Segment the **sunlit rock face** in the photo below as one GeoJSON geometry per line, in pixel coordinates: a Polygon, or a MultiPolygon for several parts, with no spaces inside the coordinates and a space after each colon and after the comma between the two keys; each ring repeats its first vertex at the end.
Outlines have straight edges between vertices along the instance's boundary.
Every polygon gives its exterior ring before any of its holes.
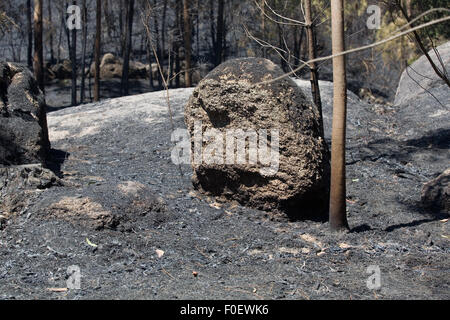
{"type": "Polygon", "coordinates": [[[203,79],[193,93],[186,107],[185,114],[185,121],[191,137],[193,176],[193,183],[196,188],[208,194],[237,201],[246,206],[269,211],[286,213],[290,218],[320,218],[326,213],[328,198],[329,164],[329,154],[326,143],[320,133],[318,110],[291,78],[287,78],[271,83],[260,83],[276,78],[284,73],[281,69],[269,60],[257,58],[233,59],[217,67],[203,79]]]}

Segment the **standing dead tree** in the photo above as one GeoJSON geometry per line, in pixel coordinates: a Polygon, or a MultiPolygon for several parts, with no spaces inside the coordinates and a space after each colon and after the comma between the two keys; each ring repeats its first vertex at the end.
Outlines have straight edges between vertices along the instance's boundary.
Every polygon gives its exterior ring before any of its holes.
{"type": "MultiPolygon", "coordinates": [[[[330,225],[331,229],[336,230],[348,229],[346,210],[346,178],[345,156],[346,134],[347,90],[346,67],[345,56],[341,55],[333,58],[333,83],[334,87],[333,106],[332,143],[331,166],[330,206],[329,217],[330,225]]],[[[344,14],[344,7],[343,0],[331,0],[332,24],[332,50],[333,55],[339,54],[345,51],[344,14]]]]}
{"type": "MultiPolygon", "coordinates": [[[[309,60],[314,60],[316,57],[316,43],[315,38],[314,27],[312,17],[312,11],[311,0],[304,0],[305,20],[307,33],[308,51],[309,60]]],[[[314,102],[319,110],[320,120],[319,118],[320,126],[320,130],[323,137],[324,133],[323,120],[322,111],[322,107],[318,77],[318,71],[317,64],[313,62],[309,64],[311,79],[311,89],[312,95],[314,102]]]]}
{"type": "Polygon", "coordinates": [[[44,92],[44,79],[43,46],[43,17],[42,13],[43,5],[43,0],[34,0],[34,54],[33,63],[34,75],[37,81],[39,88],[44,92]]]}
{"type": "Polygon", "coordinates": [[[27,64],[30,69],[33,65],[33,53],[32,55],[33,49],[33,35],[32,16],[32,12],[31,14],[32,9],[31,0],[27,0],[26,10],[27,22],[28,41],[27,52],[27,64]]]}
{"type": "Polygon", "coordinates": [[[192,67],[191,59],[192,51],[191,34],[192,34],[190,14],[190,0],[183,0],[183,18],[184,34],[185,68],[185,87],[192,87],[192,78],[191,65],[192,67]]]}
{"type": "Polygon", "coordinates": [[[96,5],[96,24],[95,57],[95,61],[94,84],[94,101],[100,101],[100,66],[101,44],[101,35],[102,9],[102,0],[97,0],[96,5]]]}
{"type": "Polygon", "coordinates": [[[81,71],[82,69],[81,78],[80,99],[80,103],[84,103],[85,99],[85,85],[86,71],[85,73],[86,65],[86,60],[87,34],[88,14],[86,0],[82,0],[82,24],[83,22],[82,31],[82,54],[81,71]]]}
{"type": "Polygon", "coordinates": [[[122,91],[122,95],[129,95],[129,70],[130,56],[132,48],[132,32],[133,28],[134,6],[134,0],[129,0],[126,15],[125,39],[126,45],[125,47],[123,60],[124,62],[123,67],[121,87],[122,91]]]}

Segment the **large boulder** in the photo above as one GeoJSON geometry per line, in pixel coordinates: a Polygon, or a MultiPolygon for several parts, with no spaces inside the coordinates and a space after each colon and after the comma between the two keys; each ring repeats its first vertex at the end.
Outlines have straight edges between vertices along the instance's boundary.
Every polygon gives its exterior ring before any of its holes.
{"type": "MultiPolygon", "coordinates": [[[[100,79],[106,79],[121,78],[123,73],[123,60],[115,56],[111,53],[107,53],[102,57],[100,65],[100,79]]],[[[149,67],[142,63],[135,61],[130,61],[129,66],[129,78],[147,78],[148,72],[149,67]]],[[[90,73],[93,75],[95,71],[95,64],[91,64],[90,73]]]]}
{"type": "Polygon", "coordinates": [[[193,176],[193,183],[196,188],[208,194],[238,201],[247,206],[269,211],[286,213],[291,218],[320,218],[327,212],[329,172],[329,153],[326,143],[320,133],[317,108],[305,95],[292,79],[288,78],[268,84],[257,85],[263,81],[270,80],[283,74],[282,70],[269,60],[256,58],[244,58],[225,62],[208,74],[199,84],[193,93],[185,109],[185,120],[191,137],[193,176]]]}
{"type": "MultiPolygon", "coordinates": [[[[424,55],[406,68],[401,77],[397,90],[395,100],[395,105],[403,105],[407,103],[414,103],[414,100],[422,97],[423,96],[433,99],[432,93],[445,105],[450,104],[450,96],[448,93],[448,87],[442,79],[436,74],[426,56],[424,55]]],[[[436,48],[436,52],[432,49],[428,53],[431,58],[440,70],[443,70],[443,65],[446,69],[446,73],[450,75],[450,41],[436,48]],[[438,51],[439,56],[435,55],[438,51]]]]}
{"type": "Polygon", "coordinates": [[[70,60],[64,60],[60,63],[57,63],[48,67],[47,72],[48,70],[48,78],[53,79],[57,79],[62,80],[67,79],[71,79],[72,75],[72,64],[70,60]]]}
{"type": "Polygon", "coordinates": [[[17,165],[37,163],[44,163],[50,148],[46,117],[46,108],[45,99],[31,73],[27,68],[22,66],[4,62],[0,62],[0,166],[9,165],[17,165]]]}
{"type": "MultiPolygon", "coordinates": [[[[422,56],[404,71],[401,77],[395,100],[396,119],[394,125],[398,127],[399,133],[403,136],[403,140],[421,139],[425,135],[430,136],[438,134],[442,129],[449,130],[450,118],[450,90],[446,83],[435,73],[426,57],[422,56]]],[[[439,58],[436,54],[434,50],[429,51],[429,55],[441,70],[443,64],[450,75],[450,41],[436,48],[436,50],[439,54],[439,58]]],[[[438,138],[445,140],[445,136],[438,138]]]]}
{"type": "Polygon", "coordinates": [[[450,168],[449,168],[436,178],[430,181],[423,186],[422,191],[422,202],[425,207],[433,210],[446,213],[450,213],[450,168]]]}

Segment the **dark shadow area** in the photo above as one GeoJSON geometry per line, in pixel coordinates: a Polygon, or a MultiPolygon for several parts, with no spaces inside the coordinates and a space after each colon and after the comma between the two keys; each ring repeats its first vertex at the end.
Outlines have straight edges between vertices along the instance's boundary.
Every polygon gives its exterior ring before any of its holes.
{"type": "Polygon", "coordinates": [[[404,223],[391,226],[388,227],[384,229],[384,231],[389,232],[391,232],[397,229],[399,229],[409,227],[415,227],[420,225],[426,223],[432,222],[438,220],[434,218],[429,218],[431,219],[422,219],[413,221],[408,223],[404,223]]]}
{"type": "Polygon", "coordinates": [[[357,156],[351,161],[347,161],[346,165],[351,165],[363,161],[370,161],[374,162],[380,160],[389,162],[392,161],[392,168],[396,170],[396,173],[408,173],[420,176],[420,172],[413,172],[415,168],[405,167],[409,162],[414,159],[414,154],[428,152],[430,154],[426,161],[419,162],[415,166],[418,170],[422,167],[427,168],[433,162],[441,162],[446,157],[448,158],[450,154],[450,129],[440,129],[431,131],[419,138],[402,141],[386,138],[373,141],[363,146],[353,146],[346,151],[353,151],[357,156]]]}
{"type": "Polygon", "coordinates": [[[369,225],[365,224],[359,226],[352,228],[351,227],[350,233],[361,233],[373,230],[369,225]]]}
{"type": "Polygon", "coordinates": [[[63,174],[62,175],[61,169],[62,165],[70,155],[71,154],[65,151],[55,149],[51,149],[46,160],[46,167],[54,172],[57,176],[61,178],[63,174]]]}

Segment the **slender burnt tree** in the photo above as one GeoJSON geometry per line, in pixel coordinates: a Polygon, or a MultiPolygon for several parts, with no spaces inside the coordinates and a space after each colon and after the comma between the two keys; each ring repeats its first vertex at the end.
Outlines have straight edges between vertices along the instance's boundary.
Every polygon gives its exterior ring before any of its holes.
{"type": "Polygon", "coordinates": [[[42,42],[43,31],[42,26],[42,14],[43,0],[34,0],[34,56],[33,61],[34,77],[35,77],[39,87],[44,92],[44,54],[42,42]]]}
{"type": "Polygon", "coordinates": [[[219,0],[218,3],[217,27],[217,32],[215,46],[215,66],[219,65],[222,61],[223,55],[224,33],[224,0],[219,0]]]}
{"type": "Polygon", "coordinates": [[[86,60],[87,38],[87,27],[88,23],[87,14],[88,14],[86,0],[82,0],[82,24],[83,22],[82,29],[82,52],[81,71],[82,69],[81,76],[80,101],[80,103],[84,103],[85,99],[85,85],[86,71],[85,73],[86,65],[86,60]]]}
{"type": "MultiPolygon", "coordinates": [[[[330,204],[329,219],[331,230],[343,230],[348,229],[346,210],[346,179],[345,156],[346,134],[346,117],[347,95],[346,67],[345,56],[341,55],[333,58],[333,82],[334,86],[333,109],[332,140],[331,171],[330,204]]],[[[332,53],[335,55],[345,51],[344,32],[344,9],[343,0],[331,0],[332,34],[332,53]]]]}
{"type": "Polygon", "coordinates": [[[191,32],[190,6],[190,0],[183,0],[183,11],[184,33],[184,38],[185,60],[185,86],[189,88],[192,84],[191,61],[192,50],[191,37],[192,30],[191,32]]]}
{"type": "MultiPolygon", "coordinates": [[[[314,26],[312,20],[312,11],[311,0],[304,0],[305,20],[307,33],[308,51],[309,60],[314,60],[316,57],[316,48],[314,26]]],[[[318,71],[316,62],[309,63],[310,71],[311,86],[312,96],[314,101],[316,105],[319,110],[320,120],[319,118],[320,126],[320,130],[323,137],[324,132],[323,124],[322,107],[318,77],[318,71]]]]}
{"type": "Polygon", "coordinates": [[[122,79],[122,95],[129,95],[129,68],[130,56],[132,48],[132,29],[133,25],[134,7],[134,0],[128,0],[128,6],[126,16],[126,24],[125,28],[126,36],[126,43],[123,60],[124,62],[123,66],[122,79]]]}
{"type": "Polygon", "coordinates": [[[100,101],[100,66],[101,44],[101,23],[102,1],[98,0],[96,2],[96,27],[95,50],[95,60],[94,83],[94,101],[100,101]]]}
{"type": "Polygon", "coordinates": [[[32,7],[31,0],[27,0],[26,8],[27,24],[28,41],[27,52],[27,63],[28,67],[32,68],[33,64],[33,36],[32,15],[32,7]]]}
{"type": "Polygon", "coordinates": [[[52,6],[52,2],[48,0],[47,5],[48,14],[49,30],[49,36],[50,56],[50,62],[53,64],[55,60],[54,49],[54,40],[53,19],[52,6]]]}
{"type": "MultiPolygon", "coordinates": [[[[70,57],[72,68],[72,74],[71,97],[71,105],[73,106],[77,105],[77,50],[77,28],[73,27],[71,31],[71,42],[70,44],[69,30],[67,34],[68,35],[69,45],[70,57]]],[[[75,0],[71,3],[75,6],[78,4],[75,0]]]]}

